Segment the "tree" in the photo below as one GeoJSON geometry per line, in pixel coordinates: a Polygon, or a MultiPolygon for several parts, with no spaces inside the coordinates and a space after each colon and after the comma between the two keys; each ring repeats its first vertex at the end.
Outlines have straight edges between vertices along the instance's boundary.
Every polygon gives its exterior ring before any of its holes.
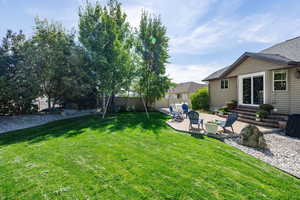
{"type": "Polygon", "coordinates": [[[36,77],[32,70],[32,68],[26,64],[25,60],[26,60],[27,41],[24,34],[20,31],[19,33],[14,33],[10,30],[8,30],[5,37],[3,39],[2,44],[0,47],[0,105],[0,111],[4,114],[22,114],[27,113],[32,111],[33,107],[33,101],[37,98],[38,94],[38,87],[36,83],[36,77]]]}
{"type": "Polygon", "coordinates": [[[35,20],[36,25],[35,28],[35,32],[28,46],[28,51],[31,55],[27,60],[27,64],[33,67],[35,72],[38,76],[39,85],[40,87],[41,95],[45,95],[48,99],[48,108],[51,109],[62,100],[63,95],[68,91],[71,91],[75,81],[79,79],[76,74],[74,69],[74,65],[71,64],[70,60],[72,56],[72,51],[75,45],[74,40],[74,34],[66,31],[61,24],[55,23],[49,23],[46,19],[41,21],[38,17],[35,20]]]}
{"type": "MultiPolygon", "coordinates": [[[[133,39],[129,25],[126,21],[126,15],[122,12],[121,5],[117,0],[110,0],[106,6],[102,7],[98,1],[94,4],[87,2],[85,6],[81,7],[79,13],[80,20],[79,27],[79,39],[88,52],[91,60],[93,80],[95,85],[98,98],[102,97],[103,101],[102,109],[104,117],[112,97],[123,89],[124,86],[128,87],[128,76],[134,69],[133,61],[131,55],[130,55],[133,44],[133,39]]],[[[98,105],[100,103],[98,99],[98,105]]]]}
{"type": "Polygon", "coordinates": [[[165,75],[166,71],[166,65],[168,62],[169,55],[168,52],[168,43],[169,39],[166,35],[166,27],[162,25],[160,18],[156,16],[150,15],[143,11],[141,19],[138,33],[137,44],[137,52],[140,57],[142,61],[139,70],[139,74],[138,89],[143,99],[145,99],[145,106],[146,108],[157,100],[163,97],[168,90],[170,86],[171,82],[169,78],[165,75]]]}
{"type": "Polygon", "coordinates": [[[90,76],[89,72],[90,64],[88,56],[84,48],[78,45],[72,46],[71,53],[71,54],[69,58],[68,58],[71,71],[67,74],[70,79],[66,82],[69,85],[65,85],[66,90],[61,94],[61,102],[65,105],[71,103],[76,103],[80,106],[79,104],[84,104],[83,102],[79,103],[82,99],[86,99],[88,95],[90,100],[94,99],[94,95],[90,96],[94,90],[95,89],[91,80],[90,81],[90,76]]]}

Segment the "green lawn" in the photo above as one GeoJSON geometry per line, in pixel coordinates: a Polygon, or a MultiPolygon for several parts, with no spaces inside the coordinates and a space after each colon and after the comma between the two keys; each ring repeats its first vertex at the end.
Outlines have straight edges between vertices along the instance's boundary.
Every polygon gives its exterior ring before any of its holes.
{"type": "Polygon", "coordinates": [[[172,130],[165,125],[166,116],[158,113],[152,113],[150,121],[146,120],[144,113],[122,114],[102,120],[99,116],[92,116],[55,122],[47,125],[0,135],[0,199],[100,199],[108,199],[112,200],[123,199],[129,200],[134,199],[197,199],[251,199],[255,200],[270,199],[300,199],[300,180],[286,174],[266,164],[219,141],[205,137],[192,137],[172,130]]]}

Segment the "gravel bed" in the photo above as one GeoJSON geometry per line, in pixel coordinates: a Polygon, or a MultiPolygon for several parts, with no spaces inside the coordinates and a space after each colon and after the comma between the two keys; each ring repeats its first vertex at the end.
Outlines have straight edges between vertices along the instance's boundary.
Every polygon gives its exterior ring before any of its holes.
{"type": "Polygon", "coordinates": [[[70,112],[65,115],[59,114],[54,114],[34,115],[29,115],[9,116],[1,116],[0,119],[0,134],[3,133],[16,130],[33,127],[55,121],[65,119],[83,116],[88,115],[95,113],[96,113],[96,110],[83,110],[85,111],[81,111],[73,112],[75,111],[70,112]]]}
{"type": "Polygon", "coordinates": [[[253,156],[278,168],[299,178],[300,178],[300,141],[299,139],[277,134],[265,134],[265,138],[268,146],[268,150],[261,151],[253,148],[240,145],[237,142],[238,139],[226,139],[224,142],[239,149],[244,152],[253,156]]]}

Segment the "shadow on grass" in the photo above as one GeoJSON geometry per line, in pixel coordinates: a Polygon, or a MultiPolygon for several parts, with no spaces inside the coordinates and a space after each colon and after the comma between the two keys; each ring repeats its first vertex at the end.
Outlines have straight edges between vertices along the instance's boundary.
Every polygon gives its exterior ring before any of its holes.
{"type": "Polygon", "coordinates": [[[191,133],[191,136],[198,139],[204,139],[204,138],[203,134],[195,133],[191,133]]]}
{"type": "Polygon", "coordinates": [[[76,118],[63,120],[54,122],[36,127],[0,134],[0,146],[8,145],[17,143],[22,142],[28,142],[28,144],[32,144],[47,140],[54,137],[73,137],[86,132],[86,129],[93,130],[98,130],[100,135],[107,132],[112,133],[117,131],[121,131],[127,128],[131,128],[133,129],[139,127],[143,129],[152,131],[154,134],[159,135],[161,129],[168,127],[165,122],[169,117],[160,113],[154,112],[150,114],[150,119],[147,119],[145,113],[123,113],[115,115],[109,115],[104,119],[99,115],[95,115],[76,118]]]}

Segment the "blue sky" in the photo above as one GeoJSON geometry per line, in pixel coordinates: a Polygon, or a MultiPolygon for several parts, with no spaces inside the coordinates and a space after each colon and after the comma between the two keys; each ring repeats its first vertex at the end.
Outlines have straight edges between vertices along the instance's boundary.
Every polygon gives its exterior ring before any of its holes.
{"type": "MultiPolygon", "coordinates": [[[[206,76],[216,70],[232,63],[245,51],[258,51],[277,43],[300,35],[300,6],[299,1],[294,0],[185,0],[121,0],[125,10],[128,15],[128,21],[134,26],[138,26],[141,10],[144,9],[156,14],[160,14],[163,22],[167,27],[170,40],[170,52],[171,56],[170,63],[167,67],[167,72],[172,79],[176,82],[193,81],[200,82],[206,76]]],[[[32,35],[32,29],[35,16],[45,17],[52,20],[61,22],[69,29],[77,26],[78,18],[77,14],[78,8],[83,2],[80,0],[0,0],[0,36],[3,37],[7,29],[11,29],[15,31],[21,29],[28,35],[32,35]]]]}

